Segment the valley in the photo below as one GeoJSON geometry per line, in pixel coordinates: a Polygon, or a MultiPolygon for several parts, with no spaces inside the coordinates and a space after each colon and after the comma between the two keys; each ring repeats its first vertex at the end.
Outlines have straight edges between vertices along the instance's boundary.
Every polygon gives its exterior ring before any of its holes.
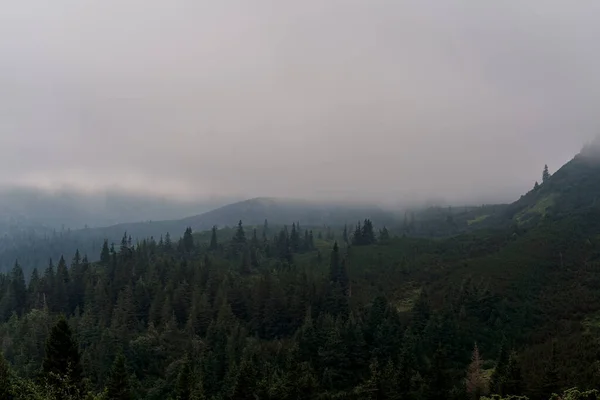
{"type": "Polygon", "coordinates": [[[596,388],[600,379],[595,366],[600,355],[597,318],[600,311],[600,209],[596,204],[600,165],[582,153],[512,205],[429,208],[413,212],[395,213],[375,209],[314,205],[256,198],[182,220],[127,224],[62,233],[42,240],[49,247],[29,248],[39,259],[23,257],[3,275],[0,305],[2,352],[19,379],[32,379],[49,355],[42,350],[53,325],[63,317],[71,328],[70,339],[78,344],[87,392],[120,385],[139,398],[247,398],[249,394],[263,398],[326,398],[366,398],[375,390],[378,398],[468,398],[473,386],[482,392],[543,398],[575,386],[583,390],[596,388]],[[113,371],[125,368],[132,378],[120,377],[113,371]],[[50,267],[42,260],[55,250],[50,267]]]}

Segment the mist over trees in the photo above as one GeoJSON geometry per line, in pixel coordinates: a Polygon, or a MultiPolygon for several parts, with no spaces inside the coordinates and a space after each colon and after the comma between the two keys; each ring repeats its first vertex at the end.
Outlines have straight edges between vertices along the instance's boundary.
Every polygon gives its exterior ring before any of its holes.
{"type": "MultiPolygon", "coordinates": [[[[398,219],[381,223],[367,216],[335,224],[312,225],[296,219],[282,226],[260,217],[259,223],[248,224],[238,219],[229,227],[208,226],[206,231],[195,231],[191,226],[138,240],[125,231],[117,241],[101,240],[92,256],[76,248],[31,269],[27,256],[14,262],[0,278],[0,394],[17,399],[233,399],[256,398],[291,399],[520,399],[588,399],[597,397],[600,384],[595,366],[600,352],[596,315],[600,310],[600,243],[598,239],[598,166],[578,156],[512,204],[471,207],[440,207],[406,213],[398,219]]],[[[78,243],[68,234],[45,243],[78,243]]],[[[35,251],[23,251],[20,255],[36,255],[35,251]]]]}

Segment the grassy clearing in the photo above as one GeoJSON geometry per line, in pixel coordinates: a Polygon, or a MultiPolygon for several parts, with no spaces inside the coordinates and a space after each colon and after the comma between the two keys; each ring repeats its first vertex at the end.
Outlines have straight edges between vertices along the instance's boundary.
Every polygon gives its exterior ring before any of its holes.
{"type": "Polygon", "coordinates": [[[487,215],[482,215],[478,216],[475,218],[467,221],[467,224],[470,225],[482,222],[490,216],[489,214],[485,214],[487,215]]]}
{"type": "Polygon", "coordinates": [[[548,208],[553,207],[559,194],[553,193],[540,199],[536,203],[517,214],[515,218],[519,223],[523,223],[533,215],[539,215],[543,217],[546,215],[548,208]]]}

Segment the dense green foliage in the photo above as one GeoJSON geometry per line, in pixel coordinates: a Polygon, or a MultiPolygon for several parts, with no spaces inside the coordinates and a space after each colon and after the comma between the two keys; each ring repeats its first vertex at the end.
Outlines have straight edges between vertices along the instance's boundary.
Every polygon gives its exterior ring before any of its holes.
{"type": "Polygon", "coordinates": [[[290,227],[274,227],[265,222],[246,229],[240,220],[236,227],[197,233],[187,228],[179,240],[166,234],[158,240],[150,238],[135,243],[125,234],[118,245],[101,244],[97,263],[75,251],[70,264],[62,257],[42,270],[34,269],[28,281],[19,262],[0,279],[0,346],[7,363],[0,358],[0,393],[16,398],[49,399],[115,398],[122,399],[473,399],[485,396],[495,399],[597,399],[600,379],[600,205],[595,201],[600,192],[600,166],[581,155],[512,205],[452,210],[431,209],[417,218],[409,214],[401,225],[376,228],[368,218],[352,228],[305,227],[296,221],[290,227]]]}
{"type": "MultiPolygon", "coordinates": [[[[2,228],[2,218],[0,214],[0,271],[9,270],[17,258],[26,271],[45,268],[49,258],[56,260],[62,255],[74,254],[77,249],[83,254],[89,254],[93,261],[100,252],[104,239],[118,244],[124,232],[128,232],[134,242],[153,237],[158,241],[159,237],[169,232],[174,235],[181,235],[187,227],[191,227],[196,231],[209,231],[213,226],[234,228],[241,218],[247,226],[262,227],[264,220],[268,218],[271,225],[280,227],[294,221],[301,221],[307,226],[341,228],[346,223],[369,217],[380,225],[396,219],[394,213],[374,207],[366,207],[350,204],[346,205],[277,199],[258,198],[230,204],[198,215],[192,215],[206,209],[207,204],[201,205],[188,213],[193,216],[177,220],[155,220],[161,213],[157,211],[152,221],[125,223],[103,227],[83,228],[83,224],[69,224],[64,211],[76,213],[75,206],[69,206],[69,202],[62,198],[55,200],[56,206],[61,208],[60,212],[52,208],[45,213],[53,220],[59,216],[65,217],[63,224],[31,227],[27,224],[16,221],[14,227],[4,232],[2,228]],[[62,204],[63,199],[67,204],[62,204]]],[[[122,215],[121,221],[136,221],[139,217],[138,210],[129,205],[130,213],[122,215]]],[[[30,208],[44,208],[43,204],[36,203],[25,207],[24,212],[30,208]]],[[[144,201],[137,199],[142,209],[144,201]]],[[[0,195],[0,206],[4,199],[0,195]]],[[[188,209],[186,205],[180,212],[188,209]]]]}
{"type": "MultiPolygon", "coordinates": [[[[548,326],[513,325],[523,311],[510,309],[511,297],[499,298],[490,282],[462,279],[451,283],[459,269],[442,267],[485,259],[522,242],[502,235],[470,236],[440,241],[412,238],[374,238],[374,243],[347,247],[321,240],[295,224],[271,237],[255,231],[248,235],[241,222],[228,239],[220,240],[218,231],[209,232],[207,241],[187,231],[179,242],[147,240],[133,246],[125,236],[119,248],[109,248],[100,263],[90,263],[76,254],[68,268],[63,258],[56,266],[50,264],[41,275],[35,270],[27,286],[18,264],[2,280],[2,304],[7,302],[0,331],[4,340],[2,348],[15,373],[37,393],[66,393],[76,399],[87,391],[119,398],[274,398],[391,398],[468,398],[471,392],[485,394],[490,386],[499,394],[526,394],[536,399],[545,394],[545,378],[523,368],[540,358],[531,335],[548,326]],[[473,343],[480,344],[474,354],[473,343]],[[60,315],[68,316],[68,323],[60,315]]],[[[570,356],[557,347],[543,363],[570,356]]],[[[597,383],[594,377],[572,380],[582,387],[592,387],[597,383]]],[[[566,379],[554,378],[557,392],[573,378],[559,370],[566,379]]]]}

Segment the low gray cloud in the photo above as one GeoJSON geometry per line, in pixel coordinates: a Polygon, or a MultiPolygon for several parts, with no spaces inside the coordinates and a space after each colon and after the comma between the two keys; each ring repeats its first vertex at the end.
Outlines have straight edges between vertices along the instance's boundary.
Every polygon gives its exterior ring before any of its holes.
{"type": "Polygon", "coordinates": [[[369,0],[213,0],[64,0],[24,2],[5,0],[0,17],[0,183],[55,188],[66,185],[90,191],[114,188],[182,197],[225,196],[274,196],[376,200],[390,203],[435,198],[457,201],[508,201],[533,185],[545,163],[557,169],[598,132],[597,106],[600,102],[600,58],[595,50],[600,31],[596,19],[600,4],[592,0],[573,2],[546,0],[488,2],[369,0]]]}

